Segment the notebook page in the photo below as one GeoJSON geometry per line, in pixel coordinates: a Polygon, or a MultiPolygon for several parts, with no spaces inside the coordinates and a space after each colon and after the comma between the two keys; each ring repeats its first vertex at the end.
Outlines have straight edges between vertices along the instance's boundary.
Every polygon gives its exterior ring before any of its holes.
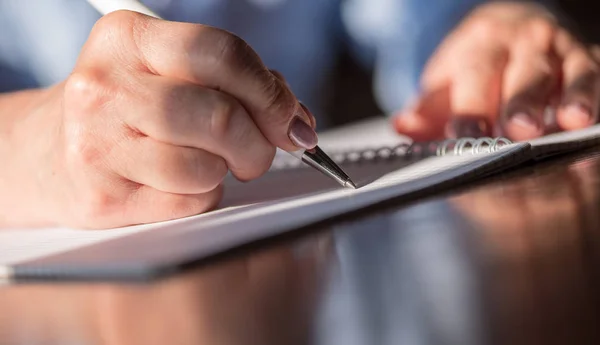
{"type": "Polygon", "coordinates": [[[368,148],[385,147],[392,147],[401,143],[412,143],[412,139],[406,136],[398,134],[390,123],[390,119],[386,117],[376,117],[367,119],[336,129],[331,130],[319,135],[319,146],[328,152],[344,152],[358,150],[363,150],[368,148]]]}
{"type": "MultiPolygon", "coordinates": [[[[151,262],[160,263],[211,254],[242,244],[315,222],[335,215],[354,210],[394,197],[398,197],[446,182],[451,182],[461,178],[467,180],[482,173],[481,169],[495,170],[499,167],[506,167],[528,157],[529,145],[523,144],[507,146],[496,153],[475,155],[431,157],[402,169],[388,173],[372,183],[356,190],[341,188],[321,193],[316,193],[304,196],[253,203],[238,207],[229,207],[219,211],[135,229],[109,230],[118,232],[127,231],[138,232],[130,236],[115,235],[110,238],[123,237],[116,243],[122,243],[123,248],[112,253],[107,253],[107,260],[125,260],[129,263],[147,264],[151,262]],[[152,249],[143,250],[144,244],[152,249]],[[132,246],[137,249],[132,252],[132,246]]],[[[8,257],[0,252],[0,264],[10,264],[21,263],[38,258],[41,253],[48,254],[47,248],[38,248],[39,242],[32,244],[14,244],[13,251],[22,253],[8,257]]],[[[80,248],[82,243],[72,242],[68,245],[62,246],[62,250],[80,248]]],[[[90,235],[86,238],[87,244],[106,241],[108,237],[92,240],[90,235]]]]}
{"type": "Polygon", "coordinates": [[[137,232],[146,231],[162,225],[156,223],[125,228],[106,230],[83,230],[63,228],[29,229],[0,229],[0,264],[10,264],[33,258],[62,252],[92,244],[106,241],[129,235],[137,232]]]}

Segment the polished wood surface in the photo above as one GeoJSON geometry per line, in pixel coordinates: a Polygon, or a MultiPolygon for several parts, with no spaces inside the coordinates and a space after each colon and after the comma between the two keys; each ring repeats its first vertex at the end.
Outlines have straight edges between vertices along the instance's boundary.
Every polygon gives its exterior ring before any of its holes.
{"type": "Polygon", "coordinates": [[[318,229],[252,246],[201,264],[181,275],[150,283],[65,283],[8,285],[0,288],[0,344],[125,344],[129,345],[172,344],[366,344],[600,344],[600,158],[600,154],[591,152],[574,157],[566,157],[525,167],[449,193],[406,205],[391,205],[328,224],[318,229]]]}

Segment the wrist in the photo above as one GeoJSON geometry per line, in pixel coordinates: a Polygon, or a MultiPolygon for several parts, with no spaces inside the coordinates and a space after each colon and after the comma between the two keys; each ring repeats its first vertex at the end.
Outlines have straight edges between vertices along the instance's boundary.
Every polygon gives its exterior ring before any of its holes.
{"type": "Polygon", "coordinates": [[[60,114],[60,97],[56,97],[58,93],[57,87],[46,89],[39,89],[22,91],[0,95],[0,158],[5,168],[0,171],[0,227],[39,226],[50,225],[52,210],[48,208],[54,203],[49,202],[47,189],[54,182],[49,179],[50,162],[52,158],[52,134],[57,128],[57,118],[60,114]]]}

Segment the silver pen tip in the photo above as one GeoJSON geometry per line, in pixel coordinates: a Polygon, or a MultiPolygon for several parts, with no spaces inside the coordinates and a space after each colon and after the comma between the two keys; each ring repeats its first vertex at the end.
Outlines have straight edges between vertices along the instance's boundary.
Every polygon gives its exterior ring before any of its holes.
{"type": "Polygon", "coordinates": [[[344,186],[349,188],[356,189],[357,189],[357,186],[349,179],[344,182],[344,186]]]}

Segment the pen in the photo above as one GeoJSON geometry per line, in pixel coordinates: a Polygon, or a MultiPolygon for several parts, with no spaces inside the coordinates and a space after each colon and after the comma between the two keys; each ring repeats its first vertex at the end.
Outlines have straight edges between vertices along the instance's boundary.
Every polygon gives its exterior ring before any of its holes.
{"type": "MultiPolygon", "coordinates": [[[[344,187],[356,189],[357,187],[347,174],[324,152],[317,146],[310,150],[300,150],[289,153],[299,159],[306,164],[334,180],[344,187]]],[[[114,11],[123,10],[135,11],[141,13],[160,19],[159,16],[137,0],[86,0],[103,15],[107,14],[114,11]]]]}

